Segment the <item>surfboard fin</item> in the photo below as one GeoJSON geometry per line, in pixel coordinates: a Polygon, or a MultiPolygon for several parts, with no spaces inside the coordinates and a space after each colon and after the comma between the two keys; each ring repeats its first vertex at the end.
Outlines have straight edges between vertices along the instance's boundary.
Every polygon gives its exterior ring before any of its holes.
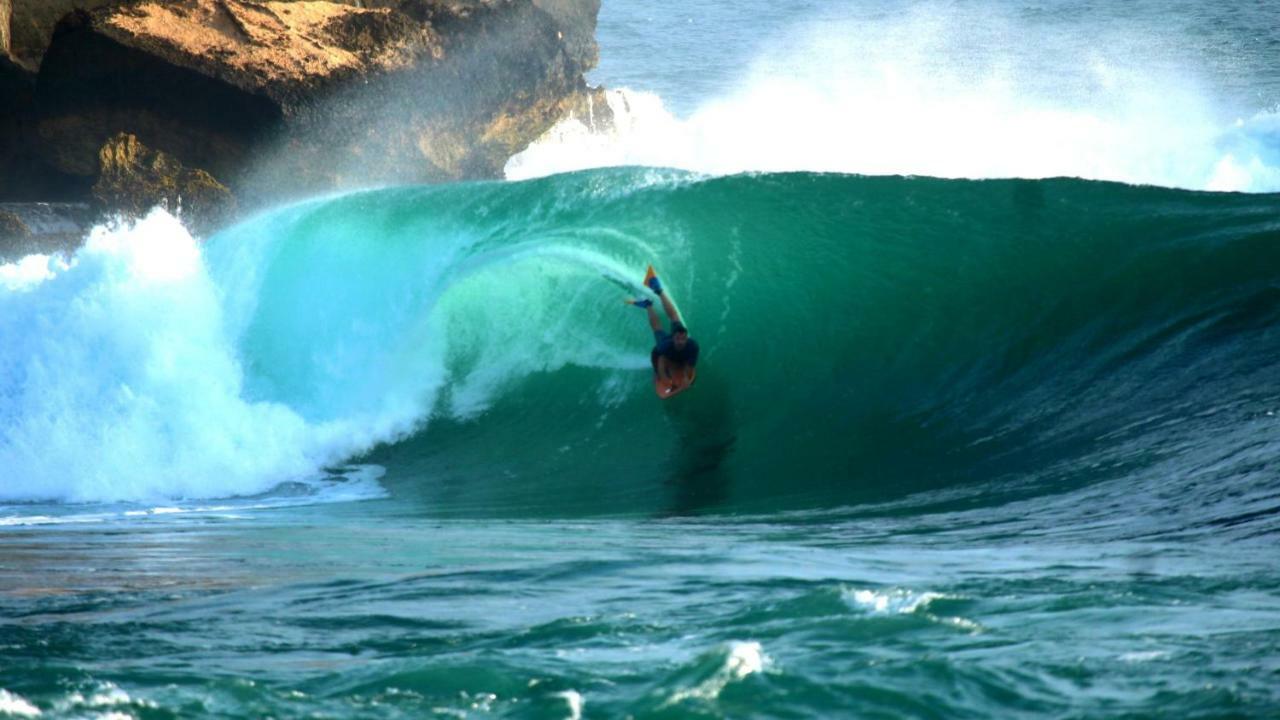
{"type": "Polygon", "coordinates": [[[661,284],[652,265],[648,265],[643,284],[657,294],[661,294],[662,290],[661,284]]]}

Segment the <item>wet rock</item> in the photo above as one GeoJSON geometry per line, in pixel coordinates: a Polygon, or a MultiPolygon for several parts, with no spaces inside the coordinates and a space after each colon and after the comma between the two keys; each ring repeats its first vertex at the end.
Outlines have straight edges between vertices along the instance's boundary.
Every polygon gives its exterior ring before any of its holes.
{"type": "Polygon", "coordinates": [[[185,167],[180,161],[165,153],[149,149],[133,135],[120,133],[103,145],[99,152],[100,173],[92,191],[102,210],[116,213],[128,218],[139,218],[158,205],[181,217],[190,229],[199,234],[207,234],[235,214],[236,202],[228,189],[205,171],[185,167]]]}
{"type": "Polygon", "coordinates": [[[70,254],[81,245],[86,231],[91,223],[92,211],[87,205],[63,203],[0,203],[0,263],[14,262],[29,254],[70,254]]]}
{"type": "Polygon", "coordinates": [[[24,239],[31,235],[30,230],[17,214],[6,210],[0,210],[0,238],[7,240],[13,240],[24,239]]]}

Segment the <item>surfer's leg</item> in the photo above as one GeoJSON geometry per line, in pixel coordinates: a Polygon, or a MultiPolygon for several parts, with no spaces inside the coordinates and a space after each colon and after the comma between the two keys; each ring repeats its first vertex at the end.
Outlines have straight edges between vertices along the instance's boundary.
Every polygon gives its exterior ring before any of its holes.
{"type": "Polygon", "coordinates": [[[659,298],[668,317],[673,323],[681,321],[677,311],[675,307],[666,294],[659,278],[653,273],[650,265],[650,274],[646,279],[645,283],[659,298]]]}
{"type": "Polygon", "coordinates": [[[665,312],[672,322],[682,322],[674,305],[664,292],[659,296],[665,312]]]}
{"type": "Polygon", "coordinates": [[[646,307],[646,308],[649,321],[651,328],[655,333],[662,332],[663,329],[660,317],[651,306],[646,307]]]}
{"type": "Polygon", "coordinates": [[[648,317],[651,328],[655,333],[662,331],[662,326],[660,318],[652,306],[652,300],[646,299],[637,299],[626,301],[631,305],[645,309],[648,317]]]}

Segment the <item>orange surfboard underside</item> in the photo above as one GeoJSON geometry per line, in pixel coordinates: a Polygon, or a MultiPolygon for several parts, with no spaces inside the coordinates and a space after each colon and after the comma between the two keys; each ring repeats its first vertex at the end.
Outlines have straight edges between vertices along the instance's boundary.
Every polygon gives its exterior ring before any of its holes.
{"type": "Polygon", "coordinates": [[[653,382],[655,392],[659,398],[667,399],[683,392],[691,387],[696,379],[696,369],[691,372],[687,382],[682,382],[678,379],[668,379],[655,376],[653,382]]]}

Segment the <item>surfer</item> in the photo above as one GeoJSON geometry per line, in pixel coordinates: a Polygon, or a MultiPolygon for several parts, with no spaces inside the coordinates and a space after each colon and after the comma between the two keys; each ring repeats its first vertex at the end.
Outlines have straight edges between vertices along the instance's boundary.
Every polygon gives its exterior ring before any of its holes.
{"type": "Polygon", "coordinates": [[[660,378],[668,383],[668,394],[684,387],[692,382],[699,352],[698,343],[691,338],[674,305],[664,292],[660,281],[650,266],[645,283],[658,297],[666,314],[672,323],[670,333],[665,331],[660,317],[653,307],[653,301],[649,299],[631,300],[631,304],[646,310],[651,328],[655,337],[655,346],[651,352],[651,361],[656,381],[660,378]]]}

